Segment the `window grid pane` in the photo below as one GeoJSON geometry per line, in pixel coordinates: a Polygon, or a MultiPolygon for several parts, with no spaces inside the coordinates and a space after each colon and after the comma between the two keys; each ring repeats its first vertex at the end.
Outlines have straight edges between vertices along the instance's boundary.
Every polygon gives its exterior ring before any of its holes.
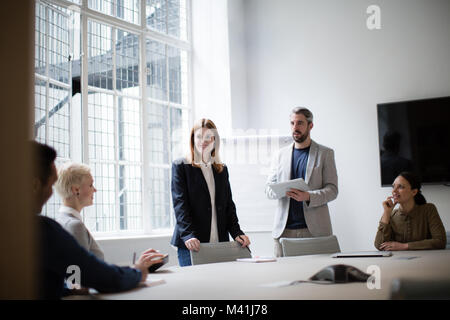
{"type": "Polygon", "coordinates": [[[147,126],[147,135],[146,139],[149,146],[149,153],[147,158],[149,163],[158,164],[169,164],[169,153],[167,147],[169,144],[168,112],[168,108],[167,106],[155,103],[147,102],[147,117],[148,121],[147,126]]]}
{"type": "Polygon", "coordinates": [[[70,111],[69,107],[70,95],[70,90],[51,84],[49,84],[49,112],[48,143],[55,148],[59,157],[69,158],[70,144],[70,128],[69,121],[70,111]]]}
{"type": "Polygon", "coordinates": [[[119,218],[121,230],[138,230],[143,229],[142,220],[142,201],[141,194],[142,196],[141,177],[141,166],[123,165],[119,165],[119,202],[120,214],[119,218]]]}
{"type": "Polygon", "coordinates": [[[119,126],[118,130],[119,142],[119,160],[124,160],[130,162],[141,163],[141,142],[140,109],[139,100],[127,98],[118,97],[118,116],[119,126]]]}
{"type": "Polygon", "coordinates": [[[182,40],[187,40],[187,9],[186,0],[146,0],[146,23],[148,28],[152,30],[178,38],[182,40]]]}
{"type": "Polygon", "coordinates": [[[140,0],[117,0],[116,15],[116,17],[121,19],[135,24],[139,24],[140,22],[140,17],[139,13],[140,5],[140,0]]]}
{"type": "Polygon", "coordinates": [[[113,4],[113,0],[89,0],[88,3],[88,7],[91,9],[108,15],[113,16],[113,8],[114,8],[113,4]]]}
{"type": "Polygon", "coordinates": [[[140,0],[88,0],[88,7],[93,10],[118,18],[131,23],[138,24],[140,23],[140,17],[139,13],[140,9],[140,0]]]}
{"type": "Polygon", "coordinates": [[[112,38],[112,28],[108,26],[89,20],[88,23],[88,85],[100,88],[112,90],[113,89],[112,80],[113,61],[112,38]]]}
{"type": "Polygon", "coordinates": [[[113,96],[112,94],[93,92],[89,92],[88,101],[88,126],[89,148],[89,160],[102,160],[115,161],[114,123],[114,113],[113,96]]]}
{"type": "Polygon", "coordinates": [[[43,81],[36,78],[35,83],[35,118],[34,135],[37,141],[42,142],[40,143],[45,143],[46,129],[46,81],[43,81]]]}
{"type": "Polygon", "coordinates": [[[176,103],[184,105],[187,104],[187,52],[183,50],[176,48],[168,46],[169,64],[169,79],[170,101],[176,103]]]}
{"type": "Polygon", "coordinates": [[[169,35],[185,40],[187,39],[187,19],[186,0],[168,0],[168,27],[167,25],[169,35]]]}
{"type": "Polygon", "coordinates": [[[108,232],[116,230],[116,215],[115,211],[116,195],[116,184],[115,165],[110,163],[101,163],[91,162],[90,165],[95,187],[97,191],[94,195],[94,201],[95,205],[86,208],[85,221],[87,228],[93,232],[108,232]]]}
{"type": "Polygon", "coordinates": [[[68,17],[54,10],[48,10],[49,23],[48,38],[49,62],[49,77],[64,83],[69,83],[69,40],[68,17]]]}
{"type": "Polygon", "coordinates": [[[118,29],[116,31],[116,84],[116,89],[127,95],[138,96],[140,95],[139,86],[139,47],[139,38],[137,35],[118,29]]]}
{"type": "Polygon", "coordinates": [[[42,75],[46,75],[46,32],[47,34],[46,25],[46,7],[40,3],[37,2],[36,5],[35,33],[35,72],[42,75]]]}
{"type": "Polygon", "coordinates": [[[172,227],[172,214],[171,207],[172,205],[170,195],[170,168],[160,168],[150,167],[148,180],[150,183],[150,188],[148,196],[150,200],[151,220],[151,226],[155,229],[172,227]]]}
{"type": "Polygon", "coordinates": [[[166,0],[146,0],[146,19],[147,27],[151,29],[162,33],[166,33],[167,29],[166,22],[166,18],[167,14],[166,11],[167,9],[166,4],[166,0]]]}
{"type": "Polygon", "coordinates": [[[181,109],[172,107],[170,113],[171,133],[171,143],[172,159],[176,159],[184,156],[187,154],[189,141],[188,137],[189,133],[189,111],[185,109],[181,109]]]}
{"type": "Polygon", "coordinates": [[[167,101],[167,79],[166,46],[162,43],[156,41],[148,40],[146,42],[146,50],[147,64],[146,69],[147,77],[147,93],[148,97],[160,100],[167,101]]]}

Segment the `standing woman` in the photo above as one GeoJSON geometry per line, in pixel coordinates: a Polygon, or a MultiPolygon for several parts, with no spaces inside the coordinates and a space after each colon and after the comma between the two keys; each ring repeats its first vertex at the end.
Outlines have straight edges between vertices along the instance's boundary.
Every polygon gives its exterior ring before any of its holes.
{"type": "Polygon", "coordinates": [[[409,172],[401,172],[393,182],[392,196],[389,196],[383,203],[384,212],[380,221],[374,244],[377,249],[390,251],[405,250],[445,249],[446,243],[446,235],[445,230],[436,208],[433,204],[427,203],[421,192],[421,185],[417,177],[413,174],[409,172]],[[399,208],[394,210],[394,207],[398,202],[399,208]]]}
{"type": "Polygon", "coordinates": [[[215,125],[211,120],[201,119],[194,124],[190,134],[190,152],[186,158],[181,158],[173,162],[172,169],[172,197],[176,220],[176,224],[171,243],[178,248],[178,258],[180,266],[191,266],[190,250],[198,251],[201,243],[213,243],[229,241],[229,234],[244,247],[250,244],[249,238],[240,229],[232,196],[227,168],[220,160],[219,154],[220,138],[215,125]]]}

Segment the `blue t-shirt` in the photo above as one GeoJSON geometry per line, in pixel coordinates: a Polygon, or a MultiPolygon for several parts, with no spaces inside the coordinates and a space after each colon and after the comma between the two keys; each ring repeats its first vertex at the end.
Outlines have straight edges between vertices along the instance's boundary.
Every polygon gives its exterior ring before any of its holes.
{"type": "MultiPolygon", "coordinates": [[[[310,147],[302,149],[298,149],[294,148],[293,150],[291,168],[291,179],[301,178],[305,179],[307,163],[308,161],[310,147]]],[[[288,218],[286,226],[287,229],[299,229],[307,227],[306,222],[304,216],[303,206],[303,202],[299,202],[293,199],[290,199],[290,202],[288,218]]]]}

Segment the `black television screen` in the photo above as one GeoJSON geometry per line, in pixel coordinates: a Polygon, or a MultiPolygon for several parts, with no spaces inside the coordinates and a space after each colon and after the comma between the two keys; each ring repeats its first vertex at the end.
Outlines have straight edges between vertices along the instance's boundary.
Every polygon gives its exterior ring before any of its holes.
{"type": "Polygon", "coordinates": [[[411,171],[417,174],[423,184],[448,184],[450,180],[450,97],[437,98],[377,104],[381,176],[381,186],[391,186],[397,175],[403,171],[411,171]]]}

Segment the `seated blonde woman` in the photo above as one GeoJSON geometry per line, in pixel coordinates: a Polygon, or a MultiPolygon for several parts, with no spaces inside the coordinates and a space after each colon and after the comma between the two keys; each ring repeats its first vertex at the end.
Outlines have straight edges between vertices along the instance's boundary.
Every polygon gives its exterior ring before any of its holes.
{"type": "Polygon", "coordinates": [[[58,179],[55,185],[56,190],[63,200],[63,204],[60,209],[56,219],[62,226],[66,230],[77,240],[80,245],[100,259],[104,261],[104,253],[84,224],[82,220],[81,213],[82,209],[93,204],[94,193],[97,191],[93,185],[93,178],[90,169],[87,165],[74,163],[65,163],[59,170],[58,175],[58,179]]]}

